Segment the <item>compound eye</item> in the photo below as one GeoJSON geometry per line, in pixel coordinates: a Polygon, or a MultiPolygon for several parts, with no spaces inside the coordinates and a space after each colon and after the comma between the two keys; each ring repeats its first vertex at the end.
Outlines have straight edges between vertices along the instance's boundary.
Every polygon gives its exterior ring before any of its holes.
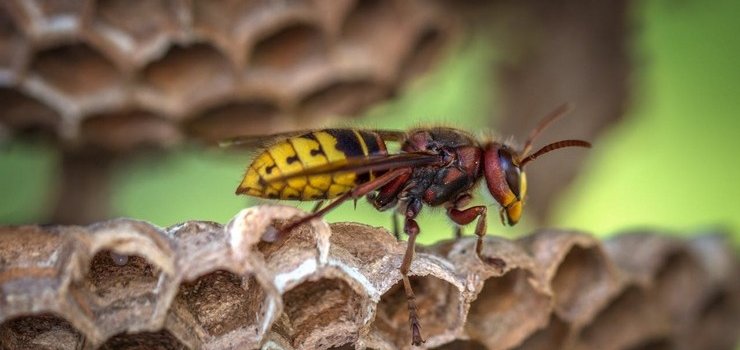
{"type": "Polygon", "coordinates": [[[520,200],[521,180],[521,172],[519,167],[514,164],[513,158],[511,154],[508,150],[504,149],[499,149],[499,159],[501,166],[505,176],[506,181],[510,189],[515,196],[520,200]]]}

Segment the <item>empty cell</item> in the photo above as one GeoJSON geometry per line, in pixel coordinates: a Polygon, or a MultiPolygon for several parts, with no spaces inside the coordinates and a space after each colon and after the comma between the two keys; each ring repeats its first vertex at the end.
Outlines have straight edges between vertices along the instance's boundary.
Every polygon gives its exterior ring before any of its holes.
{"type": "Polygon", "coordinates": [[[216,338],[241,329],[248,335],[255,335],[265,318],[268,305],[267,294],[254,277],[245,278],[225,270],[218,270],[199,277],[193,281],[181,284],[176,300],[177,303],[184,305],[186,310],[193,316],[198,326],[202,328],[209,337],[216,338]]]}
{"type": "Polygon", "coordinates": [[[198,44],[190,46],[172,46],[163,57],[147,66],[142,73],[142,83],[150,100],[149,103],[163,104],[177,111],[190,111],[217,98],[231,94],[235,81],[235,76],[233,67],[223,54],[212,46],[204,44],[198,44]]]}
{"type": "Polygon", "coordinates": [[[69,322],[62,318],[53,314],[38,314],[36,315],[22,316],[14,318],[0,324],[0,348],[5,349],[28,349],[32,343],[34,349],[63,350],[69,350],[80,349],[84,344],[84,338],[79,331],[72,326],[69,322]]]}
{"type": "Polygon", "coordinates": [[[31,73],[52,89],[72,99],[89,99],[97,95],[101,95],[119,87],[122,82],[122,75],[110,61],[92,48],[84,44],[70,44],[56,47],[37,53],[30,67],[31,73]]]}
{"type": "Polygon", "coordinates": [[[526,270],[514,269],[499,277],[493,277],[486,280],[482,289],[475,300],[471,304],[466,325],[466,329],[471,338],[476,340],[493,349],[506,348],[519,344],[525,337],[546,324],[550,313],[550,300],[547,296],[536,291],[529,282],[529,274],[526,270]]]}
{"type": "Polygon", "coordinates": [[[289,326],[287,333],[293,345],[302,349],[324,349],[355,342],[359,336],[358,332],[363,320],[366,316],[363,307],[366,296],[360,295],[341,279],[327,278],[322,278],[315,281],[307,281],[300,284],[283,294],[284,310],[289,326]]]}
{"type": "Polygon", "coordinates": [[[325,60],[327,55],[328,45],[324,34],[317,26],[299,23],[289,25],[266,37],[257,42],[252,50],[250,64],[252,69],[270,70],[280,74],[290,74],[296,70],[325,60]]]}
{"type": "Polygon", "coordinates": [[[588,248],[575,245],[571,248],[558,266],[551,283],[556,311],[560,317],[572,321],[585,321],[591,317],[610,295],[613,288],[613,277],[606,264],[604,254],[597,248],[588,248]]]}
{"type": "Polygon", "coordinates": [[[655,300],[644,290],[636,286],[629,286],[617,296],[599,313],[595,319],[582,330],[577,343],[577,349],[621,349],[635,346],[649,340],[668,336],[670,321],[657,304],[655,300]]]}

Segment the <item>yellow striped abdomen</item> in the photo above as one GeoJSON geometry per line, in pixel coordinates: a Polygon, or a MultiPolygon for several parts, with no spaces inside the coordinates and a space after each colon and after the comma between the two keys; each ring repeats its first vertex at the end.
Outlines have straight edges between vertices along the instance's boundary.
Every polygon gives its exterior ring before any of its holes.
{"type": "Polygon", "coordinates": [[[335,198],[349,191],[358,184],[371,180],[375,174],[347,172],[296,177],[283,181],[269,181],[274,179],[297,173],[307,169],[336,162],[341,162],[349,158],[361,157],[372,155],[386,154],[386,147],[378,134],[369,131],[349,129],[327,129],[309,133],[277,142],[258,155],[248,169],[236,193],[265,198],[297,200],[314,200],[335,198]]]}

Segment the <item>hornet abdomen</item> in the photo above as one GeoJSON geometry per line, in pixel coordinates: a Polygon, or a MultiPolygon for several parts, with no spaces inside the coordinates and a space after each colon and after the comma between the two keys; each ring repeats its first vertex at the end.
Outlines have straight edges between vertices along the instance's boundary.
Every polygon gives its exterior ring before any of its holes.
{"type": "Polygon", "coordinates": [[[371,131],[352,129],[324,129],[289,138],[275,143],[258,155],[248,169],[236,193],[271,199],[302,200],[306,201],[335,198],[351,190],[357,185],[373,179],[377,175],[372,172],[359,173],[351,172],[303,176],[276,181],[272,180],[315,167],[352,158],[387,154],[386,145],[379,135],[371,131]]]}

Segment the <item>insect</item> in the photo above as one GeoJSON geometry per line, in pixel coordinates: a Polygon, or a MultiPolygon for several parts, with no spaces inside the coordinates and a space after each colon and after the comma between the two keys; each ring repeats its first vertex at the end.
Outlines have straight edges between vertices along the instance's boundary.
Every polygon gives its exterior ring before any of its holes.
{"type": "Polygon", "coordinates": [[[535,138],[548,125],[567,111],[568,107],[564,104],[540,121],[519,151],[502,142],[476,140],[473,136],[459,129],[443,127],[420,128],[407,131],[352,129],[327,129],[293,132],[257,137],[240,137],[230,140],[232,144],[258,145],[272,139],[265,150],[256,156],[235,193],[264,198],[320,202],[312,213],[290,222],[273,235],[262,236],[265,241],[279,240],[297,226],[324,215],[344,202],[366,196],[375,208],[382,211],[394,208],[403,218],[403,230],[408,236],[406,252],[399,268],[408,304],[412,343],[419,346],[423,341],[414,294],[408,276],[416,239],[421,230],[415,219],[424,206],[442,206],[451,220],[459,227],[477,221],[475,231],[477,237],[475,251],[482,262],[495,265],[500,264],[500,260],[482,255],[483,238],[486,233],[487,207],[482,205],[465,208],[473,198],[472,191],[480,182],[484,182],[489,192],[500,206],[499,214],[503,225],[514,225],[520,220],[527,188],[524,167],[541,155],[564,147],[591,147],[588,142],[580,140],[564,140],[552,143],[530,153],[535,138]],[[396,154],[389,154],[386,142],[399,142],[401,151],[396,154]],[[320,204],[327,200],[333,200],[322,208],[320,204]]]}

